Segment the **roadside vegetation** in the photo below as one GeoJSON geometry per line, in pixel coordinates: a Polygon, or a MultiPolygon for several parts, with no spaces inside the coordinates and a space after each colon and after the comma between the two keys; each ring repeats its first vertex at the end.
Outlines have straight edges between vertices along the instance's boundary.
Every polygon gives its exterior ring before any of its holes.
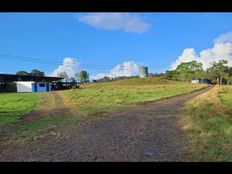
{"type": "Polygon", "coordinates": [[[182,111],[181,117],[184,123],[183,129],[186,131],[188,136],[191,143],[191,149],[186,149],[186,152],[190,153],[196,161],[232,161],[232,137],[231,139],[232,131],[232,87],[223,85],[222,87],[218,85],[209,91],[199,96],[188,102],[182,111]]]}

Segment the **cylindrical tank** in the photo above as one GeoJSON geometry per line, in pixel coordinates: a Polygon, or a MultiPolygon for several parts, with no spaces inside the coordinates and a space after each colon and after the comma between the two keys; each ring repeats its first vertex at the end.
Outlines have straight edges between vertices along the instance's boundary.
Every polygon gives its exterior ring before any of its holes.
{"type": "Polygon", "coordinates": [[[139,68],[140,78],[148,77],[148,67],[143,67],[145,66],[139,68]]]}

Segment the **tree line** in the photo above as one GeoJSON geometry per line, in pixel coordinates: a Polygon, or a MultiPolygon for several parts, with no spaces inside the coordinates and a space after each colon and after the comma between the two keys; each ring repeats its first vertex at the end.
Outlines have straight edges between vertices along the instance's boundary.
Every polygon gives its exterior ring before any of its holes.
{"type": "Polygon", "coordinates": [[[166,71],[163,75],[165,78],[174,80],[190,82],[193,80],[202,80],[206,79],[210,81],[212,84],[216,84],[220,85],[225,84],[231,84],[232,82],[232,67],[228,66],[228,61],[226,60],[220,60],[217,62],[214,61],[210,63],[211,66],[205,70],[204,71],[202,63],[196,61],[186,62],[181,63],[177,66],[175,70],[170,70],[166,71]]]}
{"type": "Polygon", "coordinates": [[[20,71],[16,72],[16,75],[20,75],[33,76],[40,76],[44,77],[45,75],[45,73],[37,69],[34,69],[30,72],[24,71],[20,71]]]}
{"type": "MultiPolygon", "coordinates": [[[[60,72],[58,72],[57,75],[58,77],[62,77],[66,82],[75,82],[80,81],[78,82],[84,83],[89,81],[89,73],[86,71],[80,71],[79,73],[75,73],[74,77],[69,77],[67,73],[64,71],[60,72]]],[[[33,76],[39,76],[44,77],[45,75],[45,73],[37,69],[34,69],[30,72],[24,71],[20,71],[16,72],[16,75],[20,75],[33,76]]]]}

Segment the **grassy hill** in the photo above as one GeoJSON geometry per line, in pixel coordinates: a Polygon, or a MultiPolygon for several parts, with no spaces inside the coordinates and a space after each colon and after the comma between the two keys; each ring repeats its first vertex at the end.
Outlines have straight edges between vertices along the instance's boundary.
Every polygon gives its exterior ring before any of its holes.
{"type": "Polygon", "coordinates": [[[136,78],[114,81],[110,82],[96,83],[89,84],[80,89],[71,90],[65,91],[60,91],[60,94],[65,98],[68,103],[76,108],[76,109],[90,113],[94,115],[97,113],[108,112],[112,112],[120,110],[137,104],[141,104],[147,102],[154,101],[165,98],[190,92],[201,88],[206,87],[206,85],[200,84],[194,84],[175,81],[163,79],[156,77],[151,77],[149,78],[136,78]]]}
{"type": "Polygon", "coordinates": [[[171,84],[180,84],[184,82],[181,82],[170,80],[165,79],[157,77],[149,77],[147,78],[135,78],[120,80],[113,81],[109,82],[105,82],[92,84],[94,86],[104,85],[105,86],[139,86],[144,85],[142,86],[149,85],[157,85],[166,84],[164,85],[171,84]]]}

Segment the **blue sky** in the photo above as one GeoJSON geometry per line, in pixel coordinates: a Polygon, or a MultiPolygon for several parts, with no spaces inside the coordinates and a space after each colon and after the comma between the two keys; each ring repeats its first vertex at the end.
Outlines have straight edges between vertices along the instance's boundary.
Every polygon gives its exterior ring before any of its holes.
{"type": "MultiPolygon", "coordinates": [[[[219,47],[215,48],[215,39],[221,37],[231,37],[232,25],[232,13],[113,13],[77,13],[0,13],[0,54],[5,54],[55,61],[55,64],[51,63],[47,64],[43,63],[14,60],[12,58],[6,59],[0,55],[0,73],[14,73],[20,70],[30,71],[35,68],[42,70],[48,75],[54,72],[60,64],[62,69],[64,59],[68,57],[72,61],[76,62],[75,71],[87,70],[91,76],[95,76],[100,73],[106,75],[117,65],[122,65],[117,68],[123,70],[123,63],[131,61],[130,63],[138,65],[144,65],[149,67],[149,72],[162,72],[170,69],[177,60],[187,60],[186,55],[190,57],[195,54],[193,59],[201,59],[200,52],[210,49],[210,54],[218,54],[214,51],[225,47],[219,47]],[[94,65],[104,65],[104,68],[100,67],[94,65]],[[87,64],[95,67],[88,67],[84,65],[87,64]],[[226,32],[230,34],[225,36],[226,32]]],[[[231,54],[230,46],[225,54],[231,54]]],[[[205,61],[209,59],[204,57],[205,61]]],[[[226,43],[232,42],[227,40],[226,43]]]]}

